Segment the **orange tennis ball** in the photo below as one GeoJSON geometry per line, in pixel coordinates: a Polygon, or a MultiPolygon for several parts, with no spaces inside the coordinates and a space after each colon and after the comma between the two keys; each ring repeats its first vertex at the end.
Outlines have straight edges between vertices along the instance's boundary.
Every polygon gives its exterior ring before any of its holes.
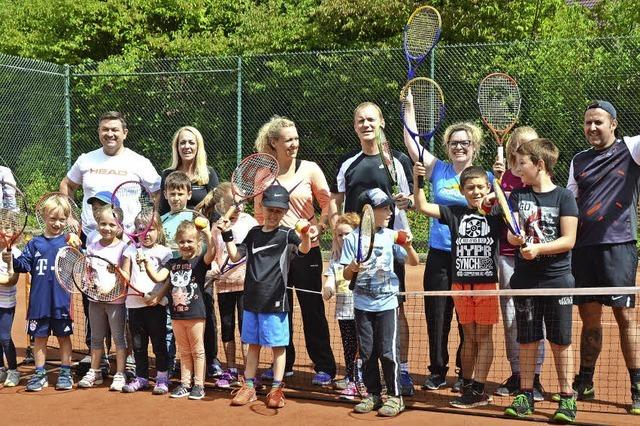
{"type": "Polygon", "coordinates": [[[194,223],[197,229],[201,230],[207,227],[209,222],[208,221],[206,218],[202,217],[196,217],[194,221],[194,223]]]}
{"type": "Polygon", "coordinates": [[[407,234],[406,232],[401,230],[396,232],[394,237],[394,241],[396,244],[403,245],[407,242],[407,234]]]}
{"type": "Polygon", "coordinates": [[[310,223],[301,221],[300,221],[296,223],[295,228],[299,233],[306,233],[309,231],[310,227],[310,223]]]}

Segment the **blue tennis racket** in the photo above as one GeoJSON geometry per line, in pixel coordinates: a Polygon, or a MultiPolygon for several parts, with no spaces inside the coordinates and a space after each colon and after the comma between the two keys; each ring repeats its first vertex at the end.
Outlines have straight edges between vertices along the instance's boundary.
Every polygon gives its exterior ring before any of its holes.
{"type": "Polygon", "coordinates": [[[416,9],[409,18],[403,32],[403,44],[404,52],[408,65],[408,69],[407,80],[413,79],[416,75],[417,68],[423,63],[425,59],[437,44],[441,34],[442,21],[439,12],[434,8],[430,6],[423,6],[416,9]]]}

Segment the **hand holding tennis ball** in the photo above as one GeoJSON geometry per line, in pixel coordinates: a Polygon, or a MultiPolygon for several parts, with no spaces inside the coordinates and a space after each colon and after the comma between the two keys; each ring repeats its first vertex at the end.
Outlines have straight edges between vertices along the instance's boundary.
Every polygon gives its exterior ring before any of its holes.
{"type": "Polygon", "coordinates": [[[80,248],[82,244],[81,240],[76,233],[68,233],[66,236],[66,244],[74,248],[78,249],[80,248]]]}
{"type": "Polygon", "coordinates": [[[301,219],[296,223],[295,227],[296,231],[302,234],[309,232],[310,227],[310,223],[304,219],[301,219]]]}
{"type": "Polygon", "coordinates": [[[395,244],[404,245],[411,240],[410,239],[409,234],[405,231],[402,230],[395,232],[394,239],[395,244]]]}

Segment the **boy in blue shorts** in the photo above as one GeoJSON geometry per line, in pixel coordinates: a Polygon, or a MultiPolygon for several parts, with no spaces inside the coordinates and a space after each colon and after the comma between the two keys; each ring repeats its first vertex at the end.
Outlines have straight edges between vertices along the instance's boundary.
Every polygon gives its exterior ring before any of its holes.
{"type": "MultiPolygon", "coordinates": [[[[556,186],[552,180],[553,170],[559,155],[557,147],[548,139],[538,138],[521,144],[516,151],[516,170],[526,187],[514,190],[510,196],[510,201],[515,210],[516,219],[521,223],[523,235],[508,234],[509,243],[520,247],[515,259],[515,268],[510,283],[512,289],[574,288],[575,281],[571,271],[571,250],[575,244],[578,221],[578,210],[575,198],[568,189],[556,186]]],[[[520,346],[521,374],[520,391],[504,414],[515,417],[526,417],[534,412],[533,385],[536,357],[540,341],[546,337],[553,352],[560,390],[559,406],[552,418],[558,422],[571,422],[575,420],[577,410],[576,401],[571,384],[573,371],[572,326],[572,296],[564,294],[553,296],[515,296],[514,301],[516,311],[517,339],[520,346]]]]}
{"type": "Polygon", "coordinates": [[[394,243],[395,232],[387,228],[392,212],[393,200],[378,187],[364,192],[358,197],[358,212],[368,203],[373,208],[376,231],[372,255],[367,262],[357,263],[356,250],[360,227],[345,237],[340,263],[344,266],[344,279],[353,280],[354,310],[359,351],[362,360],[363,380],[369,394],[353,410],[358,413],[368,413],[377,408],[380,416],[394,417],[404,410],[400,377],[398,318],[399,308],[398,298],[399,288],[399,280],[393,268],[393,261],[414,265],[418,265],[418,255],[411,244],[411,238],[409,234],[403,246],[394,243]],[[387,391],[387,399],[383,404],[381,398],[382,385],[380,379],[379,363],[381,364],[387,391]]]}
{"type": "Polygon", "coordinates": [[[45,220],[45,230],[43,235],[36,236],[28,242],[20,257],[14,260],[14,269],[16,273],[27,272],[31,274],[31,286],[27,314],[28,334],[35,338],[34,350],[36,371],[27,384],[26,390],[36,392],[48,386],[48,380],[45,368],[47,339],[51,335],[56,336],[61,350],[61,366],[56,386],[57,390],[72,390],[73,382],[70,368],[72,347],[70,336],[74,330],[70,312],[71,297],[58,282],[54,272],[55,258],[59,249],[67,245],[63,231],[71,209],[65,197],[54,197],[48,199],[42,208],[42,215],[45,220]]]}
{"type": "Polygon", "coordinates": [[[246,256],[246,271],[244,289],[244,308],[241,337],[242,342],[249,345],[246,359],[245,382],[233,399],[230,405],[243,405],[256,400],[255,380],[261,347],[271,347],[273,352],[273,369],[274,377],[271,391],[267,398],[267,407],[272,408],[280,408],[284,406],[283,381],[286,359],[285,350],[289,343],[288,313],[290,309],[286,292],[289,264],[292,257],[296,253],[307,254],[311,247],[310,233],[302,232],[300,237],[293,229],[281,226],[280,222],[289,207],[289,193],[283,186],[271,185],[263,194],[264,225],[253,227],[249,232],[241,244],[234,243],[230,220],[223,218],[216,222],[226,246],[230,262],[237,262],[246,256]]]}

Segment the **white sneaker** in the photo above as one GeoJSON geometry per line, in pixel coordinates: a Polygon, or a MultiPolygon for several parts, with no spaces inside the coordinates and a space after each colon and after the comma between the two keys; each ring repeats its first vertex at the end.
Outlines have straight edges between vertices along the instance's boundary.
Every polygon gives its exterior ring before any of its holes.
{"type": "Polygon", "coordinates": [[[95,386],[99,385],[103,383],[102,373],[100,369],[96,370],[90,369],[78,383],[78,388],[91,388],[95,386]]]}
{"type": "Polygon", "coordinates": [[[4,382],[4,387],[14,387],[18,385],[20,381],[20,373],[16,370],[8,370],[6,379],[4,382]]]}
{"type": "Polygon", "coordinates": [[[126,378],[124,374],[124,373],[119,372],[114,375],[112,383],[109,389],[111,391],[121,392],[123,388],[126,384],[126,378]]]}

